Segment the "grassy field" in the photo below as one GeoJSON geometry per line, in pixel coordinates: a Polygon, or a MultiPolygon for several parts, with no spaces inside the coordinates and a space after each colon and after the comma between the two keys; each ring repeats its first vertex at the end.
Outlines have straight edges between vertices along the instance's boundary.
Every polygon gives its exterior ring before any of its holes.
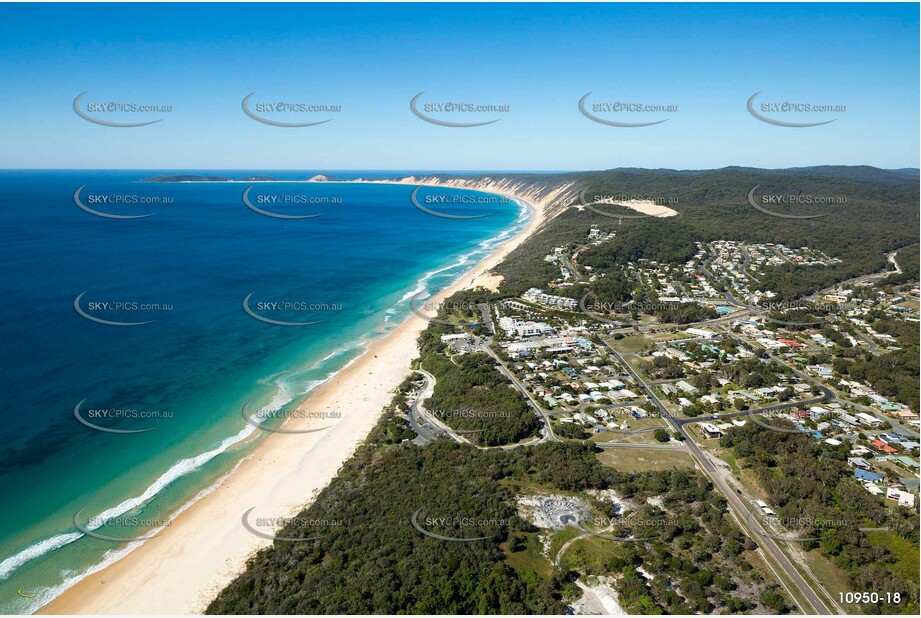
{"type": "Polygon", "coordinates": [[[600,461],[605,465],[627,472],[642,472],[678,468],[694,468],[693,458],[687,453],[682,451],[631,449],[609,449],[597,455],[600,461]]]}
{"type": "Polygon", "coordinates": [[[554,559],[561,547],[568,541],[582,533],[574,527],[567,527],[555,533],[549,545],[549,551],[548,553],[551,560],[554,559]]]}
{"type": "Polygon", "coordinates": [[[919,572],[918,568],[919,558],[919,551],[911,542],[890,531],[872,531],[865,534],[875,544],[879,544],[886,547],[896,559],[897,571],[911,582],[919,583],[919,572]]]}
{"type": "Polygon", "coordinates": [[[668,331],[648,335],[647,338],[655,342],[671,341],[690,338],[695,336],[684,331],[672,332],[668,331]]]}
{"type": "Polygon", "coordinates": [[[563,571],[574,570],[585,574],[603,572],[610,560],[618,555],[618,544],[614,542],[605,540],[594,536],[588,536],[574,542],[561,557],[560,566],[563,571]]]}
{"type": "Polygon", "coordinates": [[[533,571],[542,577],[550,577],[553,572],[553,565],[546,559],[540,556],[534,555],[534,551],[528,548],[515,552],[509,552],[508,543],[502,543],[501,547],[506,556],[505,563],[517,571],[533,571]]]}
{"type": "Polygon", "coordinates": [[[621,339],[609,338],[605,340],[612,347],[620,353],[633,354],[641,352],[649,342],[642,334],[627,336],[621,339]]]}

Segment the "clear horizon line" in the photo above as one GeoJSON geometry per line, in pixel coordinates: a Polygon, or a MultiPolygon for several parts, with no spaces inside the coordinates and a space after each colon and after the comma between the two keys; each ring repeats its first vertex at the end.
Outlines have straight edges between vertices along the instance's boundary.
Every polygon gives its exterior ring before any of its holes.
{"type": "Polygon", "coordinates": [[[882,167],[868,163],[856,164],[837,164],[821,163],[819,164],[784,167],[763,167],[736,164],[717,167],[688,168],[623,166],[593,169],[432,169],[412,169],[402,168],[398,169],[378,168],[320,168],[314,169],[306,168],[237,168],[231,167],[217,168],[169,167],[165,168],[155,167],[3,167],[0,171],[174,171],[224,171],[257,172],[269,171],[284,172],[312,172],[316,173],[333,172],[391,172],[443,174],[504,173],[528,173],[539,174],[562,173],[585,173],[621,170],[639,170],[656,171],[660,170],[683,171],[712,171],[731,168],[753,169],[774,171],[812,168],[819,167],[869,167],[884,171],[911,170],[921,171],[921,167],[909,165],[900,167],[882,167]]]}

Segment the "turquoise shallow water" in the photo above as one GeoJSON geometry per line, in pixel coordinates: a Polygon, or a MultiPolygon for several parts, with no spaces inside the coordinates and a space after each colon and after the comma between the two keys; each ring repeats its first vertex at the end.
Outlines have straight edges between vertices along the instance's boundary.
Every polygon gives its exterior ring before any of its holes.
{"type": "MultiPolygon", "coordinates": [[[[250,183],[141,183],[152,171],[1,171],[0,180],[4,304],[0,305],[3,411],[0,488],[5,497],[0,542],[0,609],[7,613],[29,613],[89,572],[138,545],[88,537],[79,527],[119,540],[149,535],[233,467],[263,432],[244,422],[240,409],[250,400],[253,414],[291,406],[356,356],[368,341],[386,334],[409,314],[412,294],[442,290],[525,223],[527,213],[518,204],[497,202],[489,195],[446,189],[422,189],[416,198],[428,208],[448,214],[491,214],[477,219],[446,219],[421,212],[410,200],[413,187],[364,184],[257,183],[249,193],[250,204],[271,213],[314,218],[280,219],[253,212],[241,199],[250,183]],[[153,217],[111,220],[79,209],[73,195],[80,186],[79,203],[101,214],[153,217]],[[257,319],[242,308],[246,297],[253,314],[278,322],[319,322],[305,326],[282,326],[257,319]]],[[[258,172],[278,178],[307,179],[312,173],[258,172]]],[[[241,178],[254,172],[208,172],[241,178]]]]}

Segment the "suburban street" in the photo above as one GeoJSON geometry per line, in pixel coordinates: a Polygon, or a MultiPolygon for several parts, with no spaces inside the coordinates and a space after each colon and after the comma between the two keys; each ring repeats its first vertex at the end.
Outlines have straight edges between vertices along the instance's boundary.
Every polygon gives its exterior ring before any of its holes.
{"type": "Polygon", "coordinates": [[[612,346],[604,342],[605,346],[610,353],[623,364],[632,377],[640,385],[668,423],[684,438],[683,443],[703,471],[710,477],[714,484],[726,498],[735,512],[737,521],[742,528],[749,531],[749,536],[768,552],[775,562],[798,589],[802,597],[806,598],[817,613],[827,615],[832,613],[778,546],[775,540],[770,538],[758,522],[753,520],[751,513],[745,503],[727,484],[708,456],[704,454],[685,428],[686,422],[679,422],[673,418],[666,407],[658,398],[652,389],[612,346]]]}

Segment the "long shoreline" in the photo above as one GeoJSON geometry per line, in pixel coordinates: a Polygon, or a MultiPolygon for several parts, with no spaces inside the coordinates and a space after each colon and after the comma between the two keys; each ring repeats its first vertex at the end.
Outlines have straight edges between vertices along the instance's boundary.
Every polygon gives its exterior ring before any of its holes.
{"type": "MultiPolygon", "coordinates": [[[[199,614],[220,590],[244,569],[246,558],[272,541],[248,532],[241,523],[243,513],[254,507],[252,518],[281,518],[293,516],[307,505],[327,486],[373,428],[396,388],[411,370],[411,363],[418,355],[416,340],[428,321],[412,313],[391,333],[370,343],[360,356],[312,393],[302,405],[312,412],[339,412],[343,417],[327,430],[300,434],[271,434],[265,440],[210,492],[175,518],[169,528],[103,569],[79,581],[38,611],[43,614],[199,614]]],[[[515,199],[532,211],[526,228],[499,246],[449,287],[435,295],[431,302],[439,302],[459,290],[495,283],[487,273],[537,230],[545,219],[542,207],[521,196],[494,191],[483,191],[515,199]]],[[[292,418],[284,427],[290,430],[317,429],[324,421],[292,418]]],[[[398,184],[394,182],[361,180],[365,183],[398,184]]]]}

